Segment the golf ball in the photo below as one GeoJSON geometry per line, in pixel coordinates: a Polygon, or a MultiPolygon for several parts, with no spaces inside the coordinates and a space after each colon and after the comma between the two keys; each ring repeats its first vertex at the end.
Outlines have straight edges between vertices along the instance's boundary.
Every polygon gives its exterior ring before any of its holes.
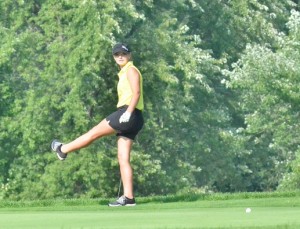
{"type": "Polygon", "coordinates": [[[246,208],[246,213],[250,213],[251,212],[251,208],[246,208]]]}

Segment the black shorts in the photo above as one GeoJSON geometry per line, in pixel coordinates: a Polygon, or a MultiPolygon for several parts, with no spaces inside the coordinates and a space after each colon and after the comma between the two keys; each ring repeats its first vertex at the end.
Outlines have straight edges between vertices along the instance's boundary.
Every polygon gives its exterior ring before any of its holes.
{"type": "Polygon", "coordinates": [[[128,106],[122,106],[115,112],[109,115],[106,119],[111,127],[117,131],[117,136],[123,136],[128,138],[134,140],[139,131],[142,129],[144,122],[143,118],[142,111],[135,109],[130,118],[128,122],[122,123],[119,122],[120,116],[127,110],[128,106]]]}

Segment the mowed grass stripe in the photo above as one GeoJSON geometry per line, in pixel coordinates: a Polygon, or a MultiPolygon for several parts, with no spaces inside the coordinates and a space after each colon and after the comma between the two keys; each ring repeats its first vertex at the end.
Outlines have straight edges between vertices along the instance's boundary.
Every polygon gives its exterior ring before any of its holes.
{"type": "Polygon", "coordinates": [[[281,228],[300,228],[300,196],[290,197],[247,199],[209,200],[201,200],[186,202],[160,203],[142,203],[135,207],[110,208],[106,206],[95,204],[78,205],[70,206],[62,205],[39,207],[24,207],[0,208],[0,228],[7,228],[11,229],[16,228],[122,228],[180,228],[281,228]],[[246,207],[251,207],[252,211],[249,215],[245,211],[246,207]]]}
{"type": "Polygon", "coordinates": [[[90,212],[86,211],[70,211],[56,212],[52,211],[34,212],[21,212],[5,214],[1,213],[1,228],[232,228],[255,227],[260,227],[264,226],[271,227],[276,227],[282,225],[300,225],[299,217],[300,213],[300,209],[290,208],[275,208],[256,208],[250,214],[246,214],[242,208],[224,208],[188,209],[184,208],[180,209],[168,209],[141,211],[137,208],[133,210],[125,209],[114,211],[94,211],[90,212]]]}

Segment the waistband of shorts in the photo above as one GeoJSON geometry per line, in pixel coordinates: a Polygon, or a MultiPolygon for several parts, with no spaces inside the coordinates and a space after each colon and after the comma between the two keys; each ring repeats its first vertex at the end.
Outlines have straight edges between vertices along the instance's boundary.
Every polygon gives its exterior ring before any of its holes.
{"type": "MultiPolygon", "coordinates": [[[[128,105],[124,105],[116,108],[119,110],[124,109],[124,108],[128,108],[128,105]]],[[[142,112],[140,109],[136,108],[135,107],[135,111],[142,112]]]]}

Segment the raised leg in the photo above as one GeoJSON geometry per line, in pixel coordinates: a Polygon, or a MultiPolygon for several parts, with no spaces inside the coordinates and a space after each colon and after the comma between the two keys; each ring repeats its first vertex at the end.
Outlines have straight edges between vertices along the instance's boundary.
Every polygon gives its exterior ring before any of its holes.
{"type": "Polygon", "coordinates": [[[115,130],[110,126],[106,120],[107,119],[105,119],[101,121],[101,122],[86,133],[79,137],[73,141],[69,143],[65,144],[63,144],[61,148],[61,152],[66,153],[67,153],[86,147],[90,144],[95,140],[104,136],[110,135],[115,133],[115,130]]]}

